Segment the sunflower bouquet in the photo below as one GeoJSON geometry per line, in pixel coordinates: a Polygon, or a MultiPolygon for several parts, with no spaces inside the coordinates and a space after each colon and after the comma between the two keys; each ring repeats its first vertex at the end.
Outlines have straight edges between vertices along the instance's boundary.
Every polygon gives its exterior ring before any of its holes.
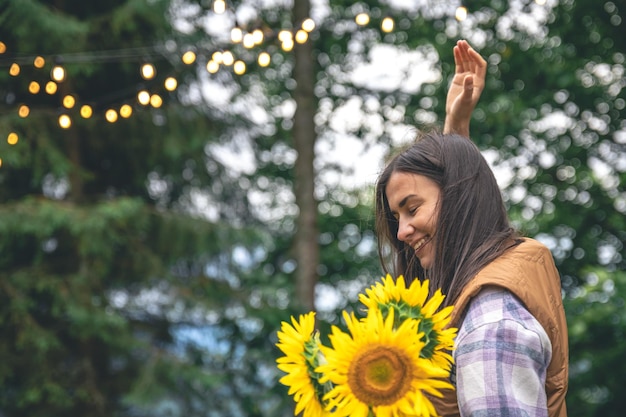
{"type": "Polygon", "coordinates": [[[331,346],[323,346],[319,333],[315,328],[315,312],[310,312],[282,323],[277,346],[285,355],[277,359],[277,367],[287,374],[279,380],[287,386],[296,403],[295,414],[303,413],[302,417],[427,417],[437,415],[428,395],[442,397],[440,390],[454,388],[448,381],[453,359],[451,355],[457,328],[446,328],[453,307],[440,308],[444,296],[439,289],[429,298],[428,280],[421,282],[415,279],[408,288],[402,275],[395,280],[389,275],[360,294],[359,300],[366,307],[362,317],[343,311],[345,330],[333,325],[328,336],[331,346]]]}

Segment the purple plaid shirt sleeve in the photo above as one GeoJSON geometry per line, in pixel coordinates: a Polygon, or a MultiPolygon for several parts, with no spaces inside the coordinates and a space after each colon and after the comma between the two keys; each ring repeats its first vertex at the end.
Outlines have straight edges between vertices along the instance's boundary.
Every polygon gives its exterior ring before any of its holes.
{"type": "Polygon", "coordinates": [[[455,352],[457,396],[461,417],[547,417],[547,408],[545,386],[546,371],[551,359],[551,343],[544,329],[515,296],[503,289],[495,288],[488,288],[483,290],[472,300],[458,333],[455,352]]]}

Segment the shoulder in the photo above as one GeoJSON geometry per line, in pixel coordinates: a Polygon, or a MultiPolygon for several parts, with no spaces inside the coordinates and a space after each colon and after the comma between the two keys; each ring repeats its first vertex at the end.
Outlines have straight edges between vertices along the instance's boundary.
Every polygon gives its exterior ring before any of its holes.
{"type": "Polygon", "coordinates": [[[506,344],[513,341],[517,344],[522,343],[540,352],[551,352],[551,342],[544,329],[535,317],[531,314],[520,300],[509,291],[500,287],[485,287],[470,302],[458,332],[457,339],[457,348],[461,354],[465,351],[464,343],[473,342],[479,341],[487,342],[491,347],[498,348],[497,344],[502,343],[506,344]]]}

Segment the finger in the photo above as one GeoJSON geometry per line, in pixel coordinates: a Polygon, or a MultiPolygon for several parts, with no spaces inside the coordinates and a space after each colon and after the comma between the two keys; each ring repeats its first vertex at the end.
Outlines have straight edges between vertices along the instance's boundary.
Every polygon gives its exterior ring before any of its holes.
{"type": "Polygon", "coordinates": [[[472,71],[480,77],[484,78],[486,73],[487,67],[487,63],[485,59],[476,51],[470,47],[467,51],[468,60],[472,63],[472,71]]]}
{"type": "Polygon", "coordinates": [[[464,78],[463,83],[462,101],[471,101],[473,96],[474,86],[474,77],[471,75],[469,75],[464,78]]]}

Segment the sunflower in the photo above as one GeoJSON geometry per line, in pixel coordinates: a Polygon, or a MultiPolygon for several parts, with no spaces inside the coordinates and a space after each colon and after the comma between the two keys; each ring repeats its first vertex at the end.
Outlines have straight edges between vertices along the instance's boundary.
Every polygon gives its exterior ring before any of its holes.
{"type": "Polygon", "coordinates": [[[452,305],[438,311],[445,297],[439,289],[429,298],[429,280],[421,282],[416,278],[407,289],[403,275],[394,280],[389,274],[382,281],[377,283],[359,295],[360,301],[370,310],[381,310],[384,317],[393,309],[396,313],[396,324],[401,322],[407,318],[418,319],[420,323],[418,331],[424,334],[425,347],[422,351],[422,356],[433,361],[438,366],[449,370],[453,359],[449,352],[453,349],[457,328],[446,328],[451,319],[452,305]]]}
{"type": "Polygon", "coordinates": [[[318,382],[320,376],[314,369],[320,364],[321,358],[319,333],[315,331],[315,312],[310,312],[304,315],[300,315],[297,321],[292,315],[291,320],[292,324],[282,321],[281,330],[277,332],[279,342],[275,345],[286,355],[277,359],[277,367],[286,373],[278,382],[290,387],[288,394],[293,395],[296,405],[294,416],[303,411],[303,417],[320,417],[331,416],[325,410],[321,400],[324,393],[331,389],[318,382]]]}
{"type": "Polygon", "coordinates": [[[333,347],[320,346],[327,363],[320,366],[315,370],[323,375],[319,382],[331,382],[334,388],[323,397],[327,404],[327,410],[331,410],[337,417],[367,417],[373,415],[380,417],[413,416],[430,416],[436,414],[432,404],[425,394],[441,397],[439,389],[452,388],[450,384],[440,379],[448,376],[448,371],[435,366],[432,361],[420,357],[420,353],[425,344],[417,330],[419,321],[409,318],[396,327],[394,323],[394,310],[390,310],[385,319],[380,310],[370,310],[365,318],[360,320],[344,311],[343,316],[350,335],[334,325],[329,337],[333,347]]]}

